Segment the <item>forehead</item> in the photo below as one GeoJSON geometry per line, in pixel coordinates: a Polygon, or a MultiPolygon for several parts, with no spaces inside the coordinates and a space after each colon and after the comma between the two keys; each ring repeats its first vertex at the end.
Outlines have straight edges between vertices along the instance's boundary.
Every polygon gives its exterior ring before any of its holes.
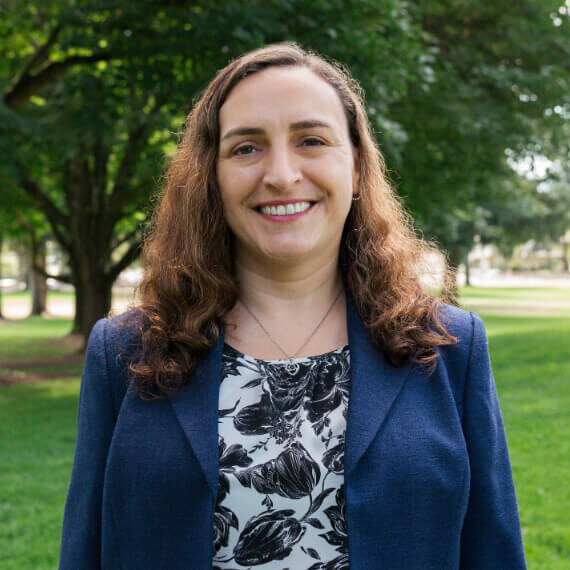
{"type": "Polygon", "coordinates": [[[272,67],[254,74],[239,82],[230,93],[220,110],[219,115],[221,137],[227,130],[240,126],[259,126],[268,127],[288,124],[304,119],[320,119],[329,124],[334,128],[348,133],[348,125],[342,104],[336,90],[324,80],[306,67],[272,67]]]}

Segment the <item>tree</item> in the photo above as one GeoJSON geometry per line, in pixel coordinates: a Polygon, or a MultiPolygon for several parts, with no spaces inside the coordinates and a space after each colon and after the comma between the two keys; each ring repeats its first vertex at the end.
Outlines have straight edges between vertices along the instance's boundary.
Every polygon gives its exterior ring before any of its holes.
{"type": "Polygon", "coordinates": [[[3,188],[2,203],[2,208],[0,208],[0,218],[1,236],[6,243],[19,245],[19,249],[24,251],[23,256],[26,262],[27,283],[32,295],[32,307],[31,314],[38,315],[42,314],[46,308],[47,289],[45,267],[45,245],[50,236],[49,226],[46,222],[42,214],[28,197],[7,185],[3,188]]]}
{"type": "Polygon", "coordinates": [[[95,320],[108,312],[114,278],[137,257],[148,216],[147,204],[158,182],[165,154],[174,148],[175,138],[191,100],[230,58],[265,43],[292,39],[346,63],[366,89],[368,110],[389,163],[396,169],[400,192],[424,233],[445,243],[451,252],[464,250],[489,209],[505,194],[502,182],[513,176],[504,151],[509,148],[518,156],[530,151],[536,124],[544,120],[545,111],[568,100],[567,14],[553,20],[559,5],[553,0],[481,3],[470,0],[396,0],[260,1],[230,0],[215,4],[188,0],[121,2],[97,0],[11,2],[7,2],[0,19],[0,66],[3,103],[0,107],[0,168],[7,185],[31,198],[50,224],[51,233],[68,255],[70,274],[57,277],[71,282],[77,291],[74,330],[86,336],[95,320]]]}
{"type": "MultiPolygon", "coordinates": [[[[406,17],[398,0],[378,7],[375,2],[333,2],[310,4],[303,2],[226,2],[215,6],[205,2],[143,0],[137,3],[83,2],[64,4],[31,2],[23,9],[13,3],[3,23],[3,35],[9,38],[3,53],[5,82],[3,102],[5,147],[11,184],[33,199],[49,222],[53,234],[69,257],[70,275],[53,276],[73,284],[77,293],[74,331],[87,336],[95,320],[109,312],[112,282],[137,256],[148,213],[146,207],[161,169],[165,150],[173,146],[172,130],[178,130],[190,100],[231,56],[263,44],[284,39],[309,40],[314,47],[354,65],[355,69],[370,69],[369,62],[387,53],[406,61],[412,36],[400,20],[406,17]],[[25,37],[33,37],[32,47],[25,37]]],[[[396,90],[402,83],[402,70],[394,69],[390,61],[382,61],[369,75],[371,80],[396,90]]]]}
{"type": "MultiPolygon", "coordinates": [[[[410,2],[410,13],[423,32],[423,48],[417,81],[411,84],[405,97],[391,108],[392,116],[406,136],[400,151],[398,170],[399,188],[424,233],[445,245],[455,266],[466,257],[475,233],[488,232],[493,218],[490,212],[510,209],[517,201],[516,194],[527,195],[523,184],[514,184],[515,175],[508,161],[537,152],[537,128],[546,122],[548,110],[569,100],[568,13],[558,14],[559,2],[537,0],[481,2],[458,0],[422,1],[410,2]]],[[[551,116],[548,120],[559,125],[563,122],[562,117],[551,116]]]]}

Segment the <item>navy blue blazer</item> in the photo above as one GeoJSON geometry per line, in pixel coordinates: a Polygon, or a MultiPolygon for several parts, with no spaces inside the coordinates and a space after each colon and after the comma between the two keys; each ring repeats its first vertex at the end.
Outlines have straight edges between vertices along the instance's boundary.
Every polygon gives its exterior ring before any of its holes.
{"type": "MultiPolygon", "coordinates": [[[[505,570],[525,568],[518,512],[505,435],[491,370],[485,329],[478,315],[447,306],[448,330],[460,339],[456,345],[441,348],[437,367],[430,377],[418,365],[391,366],[373,344],[350,299],[346,310],[351,358],[351,384],[345,445],[345,488],[350,570],[429,569],[505,570]]],[[[90,337],[80,395],[76,453],[64,517],[60,570],[85,570],[93,568],[140,570],[212,568],[214,513],[218,482],[218,446],[217,417],[223,337],[200,363],[195,378],[170,399],[142,401],[126,388],[127,376],[125,358],[137,343],[136,336],[110,319],[97,322],[90,337]]]]}

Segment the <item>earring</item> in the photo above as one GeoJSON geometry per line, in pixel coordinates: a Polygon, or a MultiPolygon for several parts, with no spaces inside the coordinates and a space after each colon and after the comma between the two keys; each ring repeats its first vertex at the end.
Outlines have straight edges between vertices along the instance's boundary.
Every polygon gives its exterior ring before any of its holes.
{"type": "Polygon", "coordinates": [[[355,194],[354,196],[353,194],[352,201],[358,201],[360,198],[360,194],[355,194]]]}

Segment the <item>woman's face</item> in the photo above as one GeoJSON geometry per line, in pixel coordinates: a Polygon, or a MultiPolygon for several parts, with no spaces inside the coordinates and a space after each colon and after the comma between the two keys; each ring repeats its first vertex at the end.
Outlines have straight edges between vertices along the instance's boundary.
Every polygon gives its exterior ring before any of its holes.
{"type": "Polygon", "coordinates": [[[337,258],[343,229],[359,179],[359,153],[351,144],[344,109],[334,88],[306,67],[272,67],[244,79],[236,85],[220,110],[220,135],[217,177],[224,209],[224,216],[235,237],[236,253],[241,263],[295,263],[310,260],[320,263],[337,258]]]}

